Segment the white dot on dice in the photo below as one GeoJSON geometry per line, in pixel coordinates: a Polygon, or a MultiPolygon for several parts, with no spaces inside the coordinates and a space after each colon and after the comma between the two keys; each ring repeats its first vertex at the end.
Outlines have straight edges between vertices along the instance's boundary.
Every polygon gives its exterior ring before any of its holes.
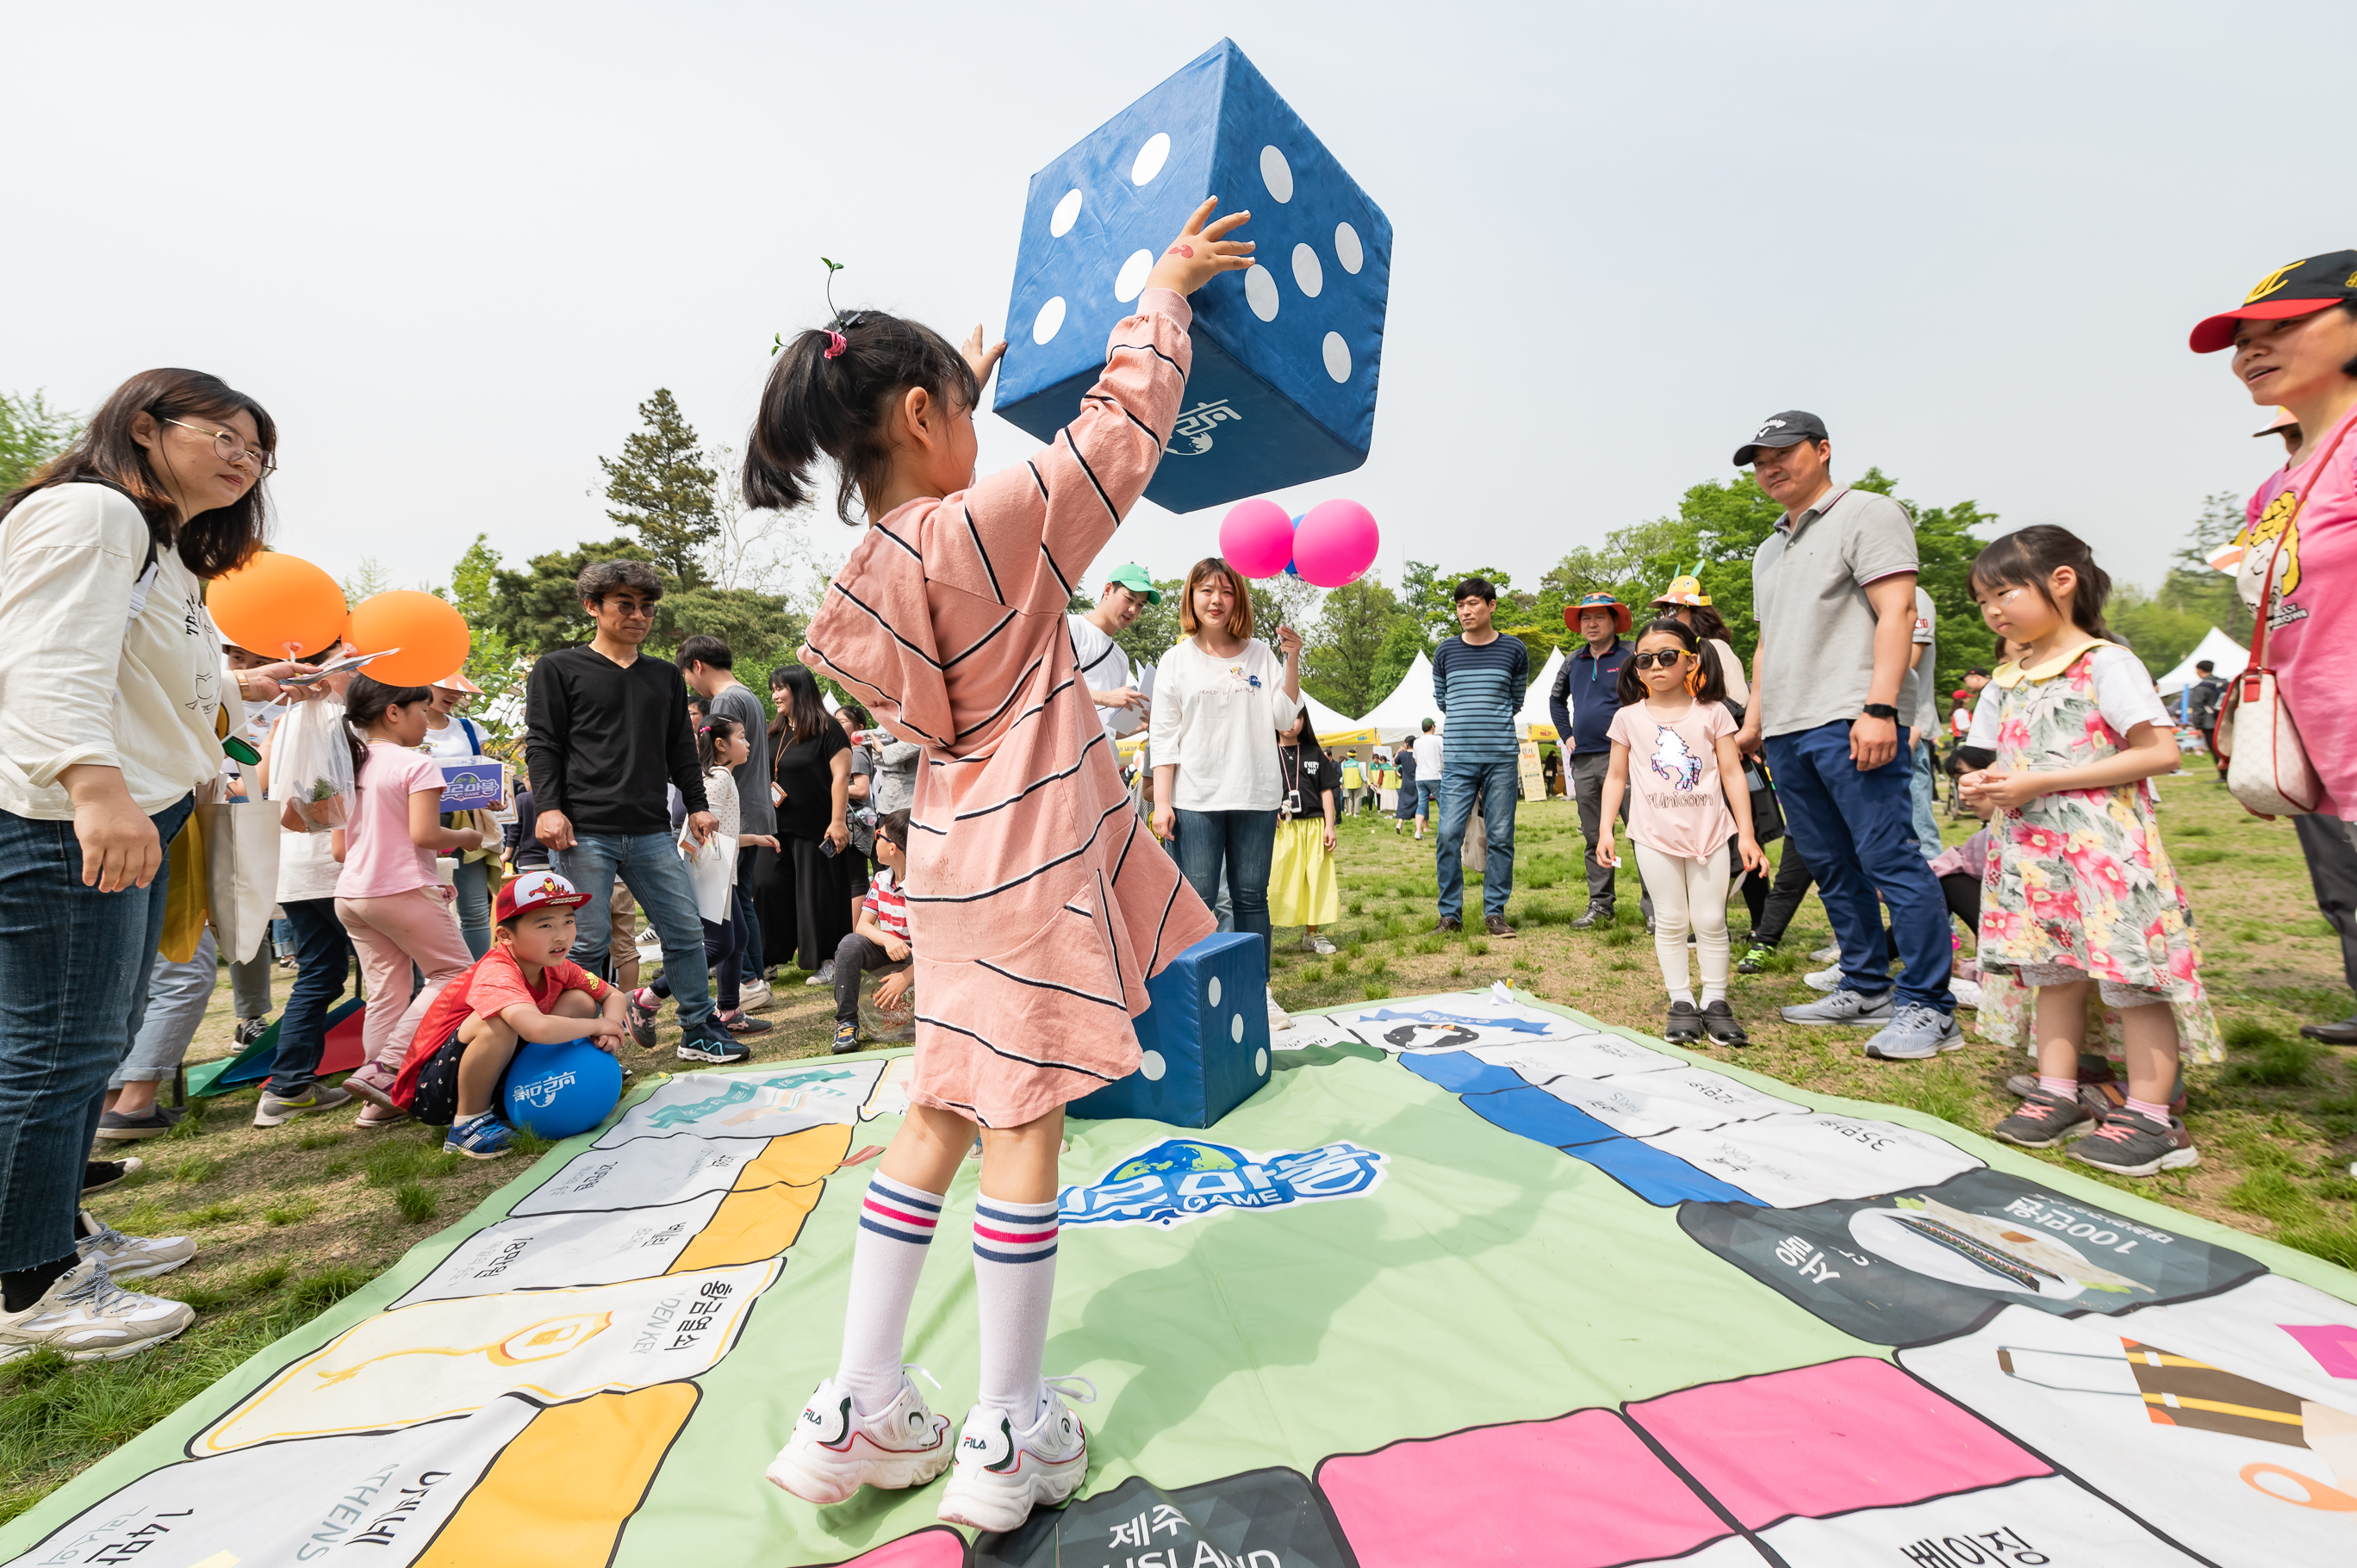
{"type": "Polygon", "coordinates": [[[1061,237],[1071,229],[1077,219],[1083,201],[1082,191],[1073,188],[1060,200],[1052,212],[1049,227],[1051,236],[1061,237]]]}
{"type": "Polygon", "coordinates": [[[1329,332],[1324,338],[1322,349],[1325,367],[1331,379],[1337,382],[1346,382],[1350,378],[1351,368],[1351,359],[1349,346],[1338,332],[1329,332]]]}
{"type": "Polygon", "coordinates": [[[1232,1042],[1239,1043],[1243,1040],[1244,1033],[1244,1022],[1240,1013],[1232,1016],[1231,1035],[1232,1042]]]}
{"type": "Polygon", "coordinates": [[[1152,181],[1163,167],[1170,150],[1170,138],[1167,133],[1157,133],[1143,145],[1134,162],[1131,176],[1134,185],[1143,186],[1152,181]]]}
{"type": "Polygon", "coordinates": [[[1360,239],[1354,228],[1348,222],[1338,223],[1335,232],[1335,250],[1339,262],[1347,273],[1357,274],[1363,264],[1363,252],[1360,239]]]}
{"type": "Polygon", "coordinates": [[[1260,156],[1260,168],[1265,184],[1273,199],[1281,204],[1289,202],[1294,192],[1294,178],[1289,165],[1281,151],[1274,145],[1265,145],[1260,156]]]}
{"type": "Polygon", "coordinates": [[[1158,1051],[1148,1049],[1142,1053],[1140,1071],[1148,1081],[1159,1081],[1168,1069],[1165,1060],[1158,1051]]]}
{"type": "Polygon", "coordinates": [[[1296,244],[1292,256],[1293,274],[1297,287],[1306,297],[1317,297],[1321,291],[1323,283],[1322,266],[1315,251],[1306,243],[1296,244]]]}
{"type": "Polygon", "coordinates": [[[1208,1004],[1216,1007],[1222,995],[1222,986],[1220,979],[1215,975],[1209,979],[1206,994],[1208,1004]]]}
{"type": "Polygon", "coordinates": [[[1041,308],[1035,318],[1032,333],[1035,343],[1044,345],[1049,342],[1056,335],[1063,322],[1067,307],[1065,299],[1061,296],[1051,297],[1041,308]]]}
{"type": "Polygon", "coordinates": [[[1264,266],[1255,263],[1246,271],[1244,281],[1248,304],[1255,316],[1265,322],[1273,321],[1278,313],[1279,300],[1277,285],[1274,275],[1264,266]]]}
{"type": "Polygon", "coordinates": [[[1114,290],[1117,300],[1125,303],[1135,300],[1142,291],[1153,263],[1153,253],[1141,248],[1133,253],[1124,263],[1115,280],[1114,290]]]}
{"type": "Polygon", "coordinates": [[[1268,1052],[1265,1047],[1255,1051],[1254,1067],[1256,1075],[1265,1076],[1268,1070],[1268,1052]]]}

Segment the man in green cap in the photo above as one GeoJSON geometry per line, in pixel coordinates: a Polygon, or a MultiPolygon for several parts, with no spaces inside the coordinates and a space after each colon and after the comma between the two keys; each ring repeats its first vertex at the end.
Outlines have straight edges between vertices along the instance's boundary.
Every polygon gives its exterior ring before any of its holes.
{"type": "Polygon", "coordinates": [[[1144,566],[1134,563],[1121,565],[1109,574],[1093,609],[1068,616],[1069,628],[1082,677],[1098,708],[1109,742],[1141,728],[1147,721],[1147,693],[1134,684],[1128,660],[1114,638],[1134,625],[1147,607],[1160,603],[1161,596],[1144,566]]]}

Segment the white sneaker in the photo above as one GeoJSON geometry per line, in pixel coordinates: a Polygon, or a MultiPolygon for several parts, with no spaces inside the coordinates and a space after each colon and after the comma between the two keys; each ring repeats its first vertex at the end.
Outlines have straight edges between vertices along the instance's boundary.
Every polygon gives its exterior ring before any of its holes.
{"type": "Polygon", "coordinates": [[[104,1224],[85,1211],[81,1217],[94,1228],[92,1234],[76,1240],[78,1257],[86,1262],[95,1257],[103,1263],[111,1278],[119,1281],[156,1277],[179,1268],[192,1259],[197,1249],[194,1241],[183,1237],[145,1238],[129,1236],[104,1224]]]}
{"type": "Polygon", "coordinates": [[[1830,993],[1839,988],[1843,974],[1840,963],[1836,962],[1828,968],[1808,972],[1803,975],[1804,983],[1816,991],[1830,993]]]}
{"type": "Polygon", "coordinates": [[[103,1262],[87,1256],[56,1280],[38,1301],[19,1313],[0,1312],[0,1365],[51,1348],[70,1360],[120,1359],[179,1334],[194,1321],[196,1313],[183,1302],[124,1290],[113,1283],[103,1262]]]}
{"type": "Polygon", "coordinates": [[[1086,1438],[1082,1423],[1064,1402],[1065,1396],[1093,1404],[1097,1393],[1087,1379],[1074,1378],[1044,1379],[1045,1409],[1030,1427],[1017,1434],[1007,1420],[977,1404],[965,1420],[956,1453],[956,1463],[938,1512],[940,1520],[995,1531],[1011,1530],[1021,1525],[1037,1504],[1059,1505],[1079,1489],[1087,1469],[1086,1438]]]}
{"type": "Polygon", "coordinates": [[[803,1410],[791,1439],[765,1473],[772,1483],[803,1499],[823,1506],[842,1502],[863,1485],[898,1490],[928,1483],[953,1462],[947,1418],[934,1414],[905,1369],[899,1397],[882,1412],[871,1415],[856,1413],[850,1392],[832,1379],[822,1381],[803,1410]]]}
{"type": "Polygon", "coordinates": [[[1980,983],[1966,979],[1955,979],[1951,982],[1950,990],[1958,1005],[1978,1009],[1984,1004],[1984,994],[1980,983]]]}
{"type": "Polygon", "coordinates": [[[1809,955],[1811,961],[1821,964],[1831,963],[1838,966],[1840,956],[1840,950],[1837,945],[1826,945],[1812,951],[1809,955]]]}
{"type": "Polygon", "coordinates": [[[1272,986],[1267,989],[1266,1002],[1269,1029],[1274,1033],[1290,1029],[1292,1026],[1289,1015],[1275,1000],[1272,986]]]}
{"type": "Polygon", "coordinates": [[[740,985],[740,1010],[752,1011],[770,1004],[774,998],[770,986],[765,980],[758,980],[740,985]]]}
{"type": "Polygon", "coordinates": [[[806,977],[803,983],[807,986],[831,985],[834,982],[834,961],[831,958],[823,961],[819,970],[806,977]]]}

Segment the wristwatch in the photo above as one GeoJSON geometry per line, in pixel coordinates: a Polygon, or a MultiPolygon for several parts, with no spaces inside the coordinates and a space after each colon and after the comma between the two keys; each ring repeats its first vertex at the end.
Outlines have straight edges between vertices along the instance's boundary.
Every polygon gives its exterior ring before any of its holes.
{"type": "Polygon", "coordinates": [[[1886,703],[1868,703],[1864,704],[1861,711],[1864,716],[1894,721],[1898,714],[1895,706],[1886,703]]]}

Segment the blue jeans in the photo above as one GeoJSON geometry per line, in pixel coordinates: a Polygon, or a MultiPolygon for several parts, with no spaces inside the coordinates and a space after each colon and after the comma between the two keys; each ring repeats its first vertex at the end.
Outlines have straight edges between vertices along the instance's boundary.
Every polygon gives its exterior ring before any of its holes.
{"type": "Polygon", "coordinates": [[[351,955],[350,935],[336,913],[333,897],[305,900],[287,900],[282,904],[294,940],[298,969],[279,1023],[278,1041],[266,1091],[282,1098],[299,1098],[314,1083],[324,1051],[328,1015],[344,990],[351,955]]]}
{"type": "Polygon", "coordinates": [[[579,835],[574,848],[551,852],[554,870],[593,897],[576,910],[577,932],[571,958],[582,968],[605,978],[608,973],[611,914],[610,891],[618,876],[629,888],[660,938],[682,1029],[693,1034],[712,1015],[714,1008],[704,953],[703,923],[685,863],[679,857],[674,835],[667,832],[640,835],[579,835]]]}
{"type": "Polygon", "coordinates": [[[161,952],[154,953],[150,968],[147,1004],[126,1056],[107,1080],[107,1089],[117,1089],[129,1082],[155,1083],[174,1078],[196,1030],[204,1018],[221,973],[215,934],[209,925],[200,934],[195,953],[187,962],[173,962],[161,952]]]}
{"type": "Polygon", "coordinates": [[[1912,828],[1926,861],[1937,858],[1943,849],[1934,811],[1936,796],[1936,757],[1933,746],[1927,738],[1917,745],[1910,785],[1912,828]]]}
{"type": "Polygon", "coordinates": [[[456,909],[462,938],[473,957],[479,961],[490,950],[491,928],[488,860],[460,860],[455,870],[456,909]]]}
{"type": "MultiPolygon", "coordinates": [[[[1416,804],[1413,815],[1429,820],[1434,816],[1436,802],[1441,793],[1441,782],[1437,780],[1426,780],[1420,779],[1415,786],[1416,804]]],[[[1446,764],[1444,759],[1444,776],[1446,772],[1446,764]]]]}
{"type": "MultiPolygon", "coordinates": [[[[161,940],[169,878],[162,865],[149,886],[106,893],[82,883],[81,850],[71,821],[35,820],[0,811],[0,1273],[37,1268],[72,1256],[83,1169],[102,1116],[106,1080],[124,1057],[145,1010],[151,961],[161,940]]],[[[191,796],[150,817],[167,851],[193,810],[191,796]]]]}
{"type": "Polygon", "coordinates": [[[1441,811],[1437,830],[1438,914],[1445,918],[1461,918],[1464,889],[1461,855],[1477,789],[1480,794],[1487,842],[1483,899],[1485,916],[1502,918],[1512,887],[1513,832],[1518,790],[1518,761],[1512,757],[1483,762],[1443,756],[1441,811]]]}
{"type": "Polygon", "coordinates": [[[1815,728],[1767,738],[1766,747],[1792,841],[1814,875],[1842,953],[1843,988],[1876,995],[1890,988],[1878,897],[1889,908],[1891,938],[1906,968],[1898,983],[1898,1002],[1953,1013],[1953,956],[1945,897],[1921,853],[1911,817],[1912,759],[1902,754],[1879,768],[1862,773],[1850,758],[1848,721],[1835,721],[1815,728]]]}
{"type": "Polygon", "coordinates": [[[736,909],[742,922],[745,932],[740,977],[748,981],[766,982],[765,949],[754,896],[756,858],[761,851],[757,847],[746,847],[738,852],[737,891],[734,896],[736,909]]]}
{"type": "MultiPolygon", "coordinates": [[[[718,1008],[725,1013],[735,1013],[739,1006],[741,962],[745,952],[745,926],[751,902],[739,892],[732,894],[729,921],[719,923],[703,921],[704,961],[710,968],[716,986],[718,1008]]],[[[649,988],[657,996],[668,998],[673,995],[672,971],[667,959],[664,973],[655,979],[649,988]]]]}
{"type": "Polygon", "coordinates": [[[1275,810],[1195,811],[1176,808],[1176,847],[1179,868],[1208,908],[1218,898],[1223,872],[1237,931],[1260,935],[1264,941],[1265,962],[1273,957],[1267,897],[1277,818],[1275,810]]]}

